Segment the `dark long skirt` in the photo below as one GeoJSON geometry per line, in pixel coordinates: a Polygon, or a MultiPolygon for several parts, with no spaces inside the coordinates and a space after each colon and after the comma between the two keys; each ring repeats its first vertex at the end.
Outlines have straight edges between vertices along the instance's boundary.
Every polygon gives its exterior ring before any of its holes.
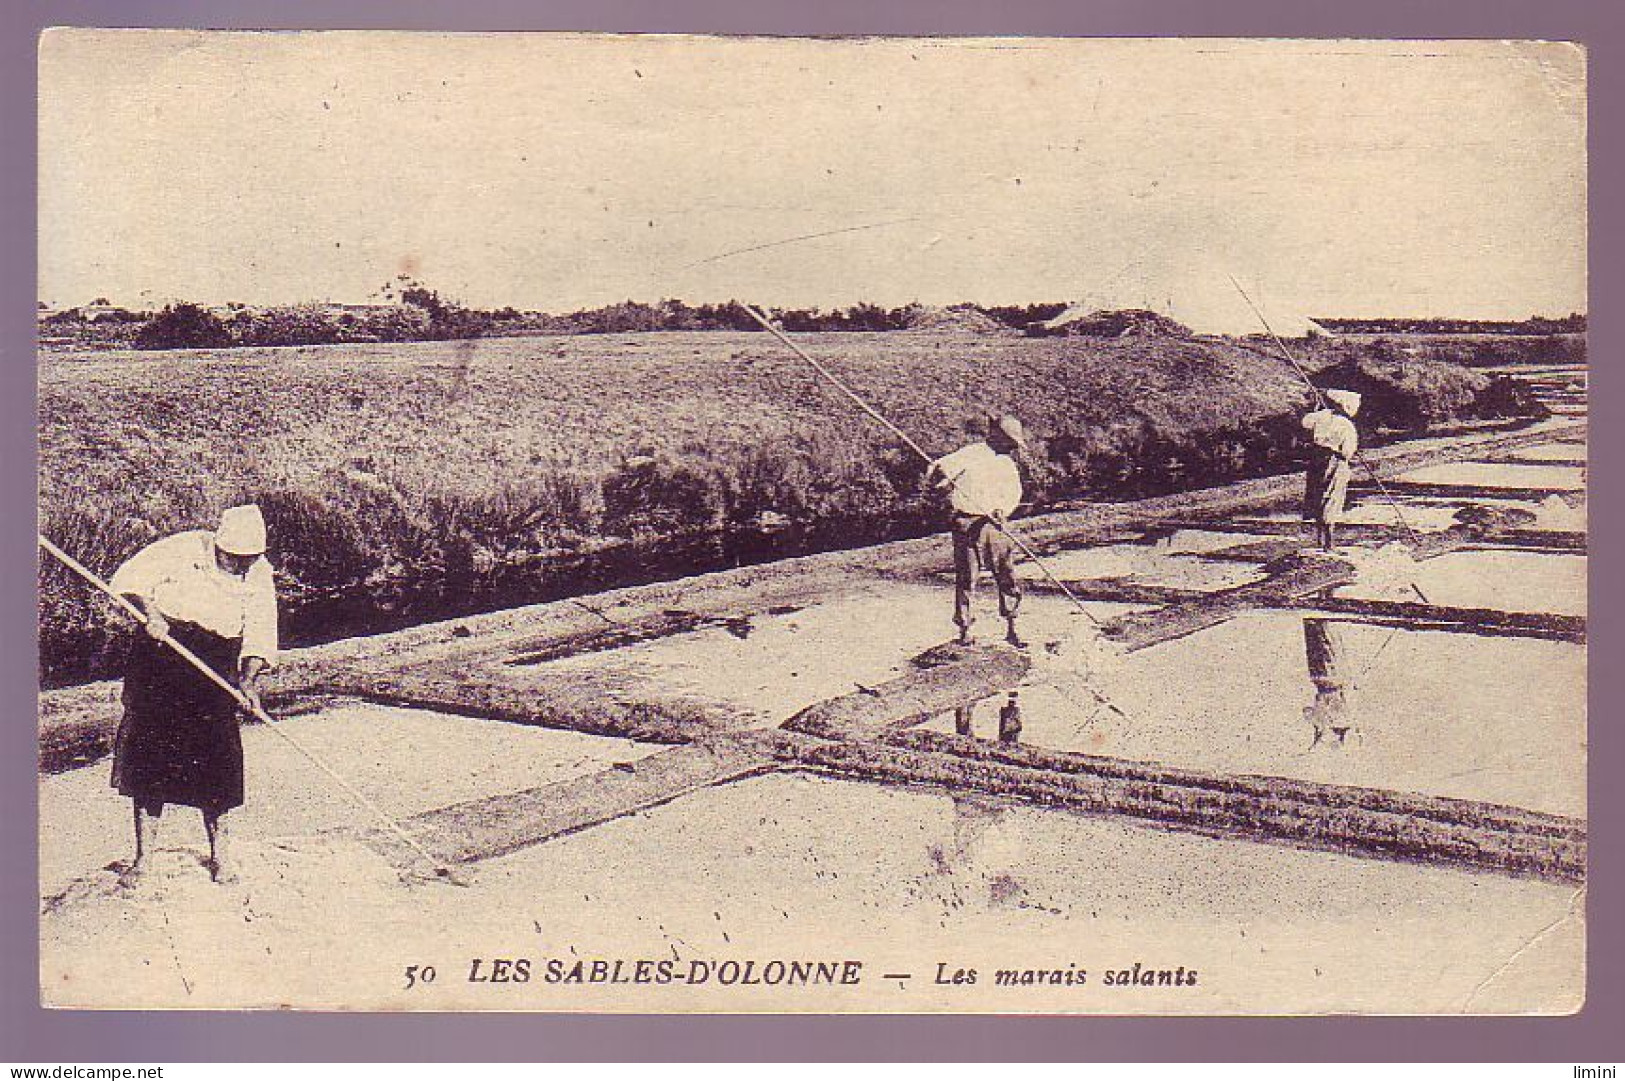
{"type": "MultiPolygon", "coordinates": [[[[111,785],[149,813],[160,814],[164,804],[175,803],[216,815],[244,803],[244,773],[243,752],[235,699],[195,669],[172,648],[141,633],[132,647],[123,685],[124,716],[116,735],[111,785]]],[[[169,633],[217,672],[230,679],[238,662],[240,640],[223,638],[188,622],[171,622],[169,633]]]]}

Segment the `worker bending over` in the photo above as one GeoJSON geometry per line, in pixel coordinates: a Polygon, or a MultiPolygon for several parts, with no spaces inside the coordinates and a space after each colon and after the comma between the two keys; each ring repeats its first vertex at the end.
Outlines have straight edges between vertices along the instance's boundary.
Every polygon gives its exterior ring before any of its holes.
{"type": "Polygon", "coordinates": [[[181,643],[217,673],[234,682],[257,707],[259,676],[275,662],[277,650],[277,605],[272,567],[266,559],[266,527],[259,508],[250,504],[225,510],[218,529],[181,532],[147,546],[118,568],[110,585],[143,613],[147,624],[131,650],[123,685],[124,714],[115,739],[112,785],[134,803],[135,859],[124,875],[130,880],[140,873],[149,845],[150,818],[158,819],[167,803],[200,809],[210,847],[209,870],[218,882],[234,878],[227,854],[221,816],[244,803],[244,765],[236,699],[191,665],[169,643],[181,643]]]}

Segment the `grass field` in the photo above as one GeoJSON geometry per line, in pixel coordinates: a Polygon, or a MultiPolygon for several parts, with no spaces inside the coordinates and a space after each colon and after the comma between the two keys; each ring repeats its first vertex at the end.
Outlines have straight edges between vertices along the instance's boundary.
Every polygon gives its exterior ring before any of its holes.
{"type": "MultiPolygon", "coordinates": [[[[165,532],[208,525],[224,504],[253,499],[266,508],[282,583],[285,633],[299,642],[696,569],[729,554],[719,537],[789,538],[782,550],[868,542],[927,529],[938,509],[920,486],[921,464],[766,334],[709,332],[574,336],[379,345],[241,349],[207,352],[42,354],[40,371],[41,519],[46,534],[103,572],[165,532]]],[[[836,333],[799,339],[935,455],[960,445],[988,412],[1017,412],[1032,431],[1034,498],[1132,497],[1284,469],[1295,459],[1306,392],[1288,366],[1254,346],[1168,339],[1030,339],[966,335],[836,333]]],[[[1529,405],[1481,372],[1348,342],[1312,361],[1370,383],[1366,428],[1516,413],[1529,405]]],[[[53,566],[41,578],[41,673],[48,684],[72,682],[113,671],[119,634],[111,616],[53,566]]]]}

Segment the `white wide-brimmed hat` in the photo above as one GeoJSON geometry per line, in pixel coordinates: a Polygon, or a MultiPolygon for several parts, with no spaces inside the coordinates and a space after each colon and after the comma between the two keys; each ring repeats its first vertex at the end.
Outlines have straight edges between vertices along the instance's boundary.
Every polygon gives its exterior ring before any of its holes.
{"type": "Polygon", "coordinates": [[[1027,447],[1024,427],[1019,419],[1010,413],[995,417],[989,416],[990,429],[996,429],[1017,446],[1023,448],[1027,447]]]}
{"type": "Polygon", "coordinates": [[[1352,391],[1339,389],[1325,391],[1325,396],[1328,401],[1335,405],[1347,416],[1353,417],[1358,413],[1361,403],[1361,395],[1352,391]]]}
{"type": "Polygon", "coordinates": [[[260,508],[255,503],[229,508],[223,512],[214,539],[215,546],[228,554],[242,556],[256,556],[264,554],[267,547],[267,534],[266,525],[260,508]]]}

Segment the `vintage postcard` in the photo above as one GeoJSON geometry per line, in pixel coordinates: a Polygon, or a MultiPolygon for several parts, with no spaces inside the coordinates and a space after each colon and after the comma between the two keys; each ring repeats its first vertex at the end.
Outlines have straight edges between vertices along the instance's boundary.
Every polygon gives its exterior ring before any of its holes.
{"type": "Polygon", "coordinates": [[[1564,1014],[1586,992],[1586,53],[1562,41],[883,39],[59,29],[39,40],[40,987],[43,1004],[65,1009],[1124,1014],[1564,1014]]]}

